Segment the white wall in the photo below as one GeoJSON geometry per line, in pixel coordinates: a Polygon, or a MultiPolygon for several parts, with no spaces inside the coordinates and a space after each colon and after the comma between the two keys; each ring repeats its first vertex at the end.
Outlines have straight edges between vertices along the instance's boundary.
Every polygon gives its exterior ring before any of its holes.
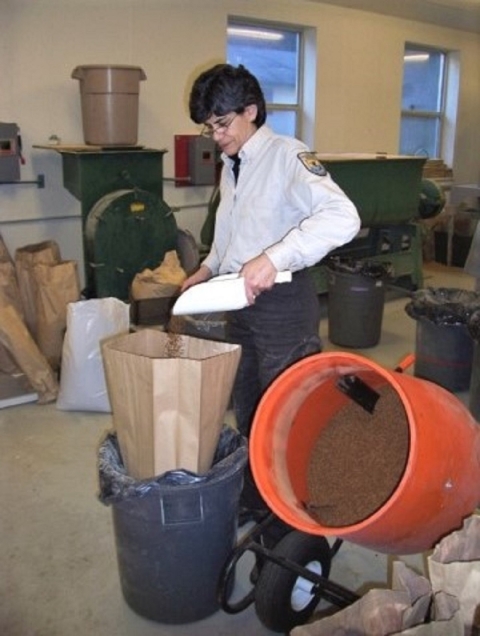
{"type": "MultiPolygon", "coordinates": [[[[79,86],[70,76],[76,66],[86,64],[129,64],[142,66],[148,77],[140,86],[139,143],[152,148],[166,148],[164,175],[172,178],[174,162],[174,135],[198,132],[189,120],[187,106],[189,85],[200,70],[225,58],[225,25],[229,14],[305,25],[317,29],[317,69],[315,127],[315,149],[322,152],[398,152],[399,114],[402,79],[402,51],[406,40],[458,51],[461,65],[460,96],[453,168],[458,182],[479,182],[480,176],[478,153],[480,146],[480,37],[473,34],[304,0],[0,0],[0,66],[3,75],[0,96],[0,120],[20,124],[26,164],[22,169],[22,180],[35,179],[39,173],[46,175],[46,189],[29,186],[0,186],[0,231],[12,254],[17,247],[49,238],[57,239],[64,258],[79,260],[83,269],[79,203],[62,185],[61,157],[55,151],[34,149],[56,133],[64,143],[83,143],[79,86]]],[[[167,180],[164,187],[164,198],[172,207],[208,202],[211,188],[176,188],[167,180]]],[[[206,209],[192,208],[177,213],[177,223],[198,237],[206,209]]]]}

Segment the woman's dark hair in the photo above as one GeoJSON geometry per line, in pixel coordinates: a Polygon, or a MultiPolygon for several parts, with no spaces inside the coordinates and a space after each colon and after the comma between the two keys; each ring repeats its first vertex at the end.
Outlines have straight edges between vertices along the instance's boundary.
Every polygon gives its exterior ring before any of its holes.
{"type": "Polygon", "coordinates": [[[257,78],[241,65],[235,67],[228,64],[218,64],[198,76],[192,87],[189,100],[190,117],[195,123],[200,124],[208,120],[212,115],[223,116],[230,112],[243,113],[246,107],[253,104],[257,106],[257,116],[254,122],[258,128],[266,122],[266,106],[264,96],[257,78]]]}

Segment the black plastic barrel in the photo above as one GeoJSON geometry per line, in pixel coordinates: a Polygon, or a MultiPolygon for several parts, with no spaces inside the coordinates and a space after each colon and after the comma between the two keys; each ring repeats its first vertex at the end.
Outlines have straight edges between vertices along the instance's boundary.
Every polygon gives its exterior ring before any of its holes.
{"type": "Polygon", "coordinates": [[[469,409],[474,418],[480,422],[480,310],[472,314],[469,319],[467,324],[469,332],[474,342],[473,348],[472,369],[469,390],[469,409]]]}
{"type": "Polygon", "coordinates": [[[327,266],[328,312],[328,337],[332,343],[341,346],[356,348],[366,348],[375,346],[380,341],[385,299],[384,270],[361,263],[353,268],[342,262],[331,262],[327,266]]]}
{"type": "Polygon", "coordinates": [[[138,614],[152,620],[168,624],[185,624],[205,618],[218,610],[217,588],[221,571],[235,544],[239,498],[243,482],[243,474],[247,459],[246,439],[225,426],[211,470],[204,477],[183,471],[172,471],[154,480],[135,481],[125,473],[115,436],[110,434],[100,448],[99,464],[100,500],[112,508],[117,557],[122,593],[128,605],[138,614]]]}
{"type": "Polygon", "coordinates": [[[480,422],[480,344],[478,341],[474,343],[474,349],[472,363],[472,370],[469,389],[469,401],[468,405],[471,413],[476,420],[480,422]]]}
{"type": "Polygon", "coordinates": [[[439,287],[441,288],[427,288],[414,292],[405,309],[407,314],[417,320],[416,331],[414,375],[432,381],[452,392],[468,391],[471,382],[474,342],[467,326],[468,320],[476,310],[480,309],[480,294],[472,291],[439,287]]]}
{"type": "Polygon", "coordinates": [[[414,376],[432,381],[452,392],[458,392],[468,390],[471,378],[473,354],[473,341],[465,324],[451,325],[438,325],[425,318],[419,318],[416,327],[416,336],[414,376]]]}

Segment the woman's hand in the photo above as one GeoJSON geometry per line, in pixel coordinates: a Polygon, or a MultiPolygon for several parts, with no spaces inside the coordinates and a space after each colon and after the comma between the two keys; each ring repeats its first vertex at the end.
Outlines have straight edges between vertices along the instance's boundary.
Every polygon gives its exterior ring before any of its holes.
{"type": "Polygon", "coordinates": [[[245,278],[245,291],[249,304],[254,304],[256,297],[264,291],[269,289],[274,285],[276,276],[278,272],[266,254],[261,255],[245,263],[239,274],[245,278]]]}
{"type": "Polygon", "coordinates": [[[181,287],[180,292],[182,293],[190,287],[202,282],[206,281],[212,277],[212,273],[208,267],[201,265],[199,269],[193,274],[184,281],[181,287]]]}

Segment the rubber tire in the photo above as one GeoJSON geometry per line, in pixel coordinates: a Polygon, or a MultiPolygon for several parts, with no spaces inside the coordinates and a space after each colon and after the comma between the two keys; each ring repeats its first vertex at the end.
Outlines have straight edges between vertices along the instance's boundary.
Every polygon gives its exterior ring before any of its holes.
{"type": "MultiPolygon", "coordinates": [[[[258,618],[270,630],[282,633],[288,633],[296,626],[307,622],[321,599],[321,593],[315,594],[310,602],[301,609],[295,609],[292,605],[291,599],[294,588],[299,576],[288,568],[277,564],[267,559],[261,570],[255,589],[255,607],[258,618]]],[[[305,567],[312,562],[319,562],[321,567],[321,574],[325,579],[329,576],[332,557],[330,545],[324,537],[311,535],[297,531],[292,531],[280,540],[272,552],[277,556],[283,557],[301,566],[305,567]]]]}

